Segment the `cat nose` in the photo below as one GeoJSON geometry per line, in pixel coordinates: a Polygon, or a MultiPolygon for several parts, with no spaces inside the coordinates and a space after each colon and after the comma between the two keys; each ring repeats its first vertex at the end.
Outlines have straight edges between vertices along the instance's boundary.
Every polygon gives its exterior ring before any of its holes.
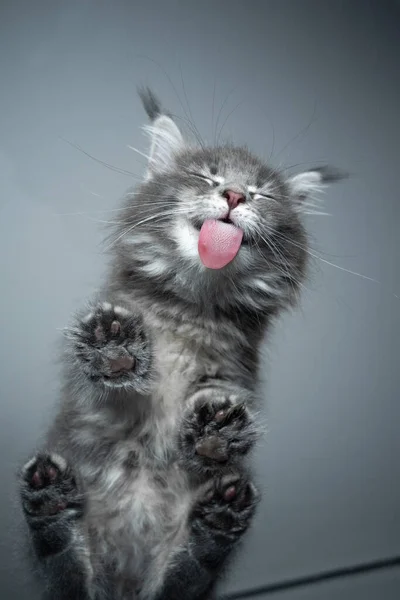
{"type": "Polygon", "coordinates": [[[225,197],[227,201],[230,209],[233,209],[237,207],[239,203],[241,203],[245,202],[245,198],[244,194],[240,193],[231,190],[227,190],[223,193],[224,199],[225,197]]]}

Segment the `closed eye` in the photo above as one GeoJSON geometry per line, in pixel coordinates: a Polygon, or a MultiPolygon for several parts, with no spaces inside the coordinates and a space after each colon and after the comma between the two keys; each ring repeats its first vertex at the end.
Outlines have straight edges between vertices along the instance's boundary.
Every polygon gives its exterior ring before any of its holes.
{"type": "Polygon", "coordinates": [[[189,172],[190,175],[206,182],[211,186],[213,187],[217,187],[219,184],[220,183],[202,174],[195,172],[189,172]]]}
{"type": "Polygon", "coordinates": [[[269,199],[274,201],[277,202],[277,199],[272,195],[267,193],[263,193],[258,192],[251,194],[252,199],[256,200],[259,199],[263,198],[264,199],[269,199]]]}

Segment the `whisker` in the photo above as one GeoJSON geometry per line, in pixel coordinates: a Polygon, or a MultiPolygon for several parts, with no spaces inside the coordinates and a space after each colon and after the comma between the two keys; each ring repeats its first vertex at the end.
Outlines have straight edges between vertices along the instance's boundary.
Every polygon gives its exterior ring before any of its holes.
{"type": "Polygon", "coordinates": [[[83,211],[67,213],[53,213],[53,216],[84,216],[90,214],[106,213],[111,212],[116,212],[126,210],[126,208],[119,208],[115,209],[106,209],[102,210],[100,209],[89,211],[83,211]]]}
{"type": "Polygon", "coordinates": [[[86,151],[81,147],[79,145],[72,142],[61,136],[59,136],[61,140],[68,144],[85,155],[92,160],[113,171],[123,175],[128,176],[132,178],[141,179],[139,176],[132,172],[121,168],[116,167],[102,160],[95,157],[86,151]]]}
{"type": "Polygon", "coordinates": [[[110,245],[106,247],[105,252],[112,248],[115,244],[129,233],[138,227],[146,223],[153,221],[157,219],[159,220],[168,219],[175,216],[181,212],[175,210],[172,212],[168,212],[158,213],[145,218],[138,222],[133,223],[133,224],[121,233],[114,239],[110,245]]]}
{"type": "Polygon", "coordinates": [[[214,81],[212,98],[211,125],[211,129],[213,132],[214,128],[214,124],[215,110],[215,101],[216,87],[216,83],[217,81],[215,76],[214,81]]]}
{"type": "Polygon", "coordinates": [[[222,104],[218,113],[216,122],[215,126],[214,139],[214,146],[216,146],[218,142],[217,139],[217,134],[219,122],[222,114],[222,112],[230,96],[235,92],[237,88],[236,87],[229,91],[222,104]]]}
{"type": "Polygon", "coordinates": [[[316,98],[314,101],[314,105],[312,115],[310,120],[306,127],[305,127],[299,132],[290,140],[285,145],[278,153],[274,158],[274,160],[284,153],[285,150],[292,144],[306,134],[311,127],[314,123],[316,119],[317,102],[316,98]]]}
{"type": "Polygon", "coordinates": [[[244,102],[244,100],[241,100],[228,114],[225,119],[221,127],[219,132],[217,141],[217,145],[219,145],[221,136],[224,128],[229,119],[234,113],[244,102]]]}
{"type": "Polygon", "coordinates": [[[111,249],[118,241],[124,237],[134,229],[137,227],[154,219],[159,215],[155,215],[150,217],[149,217],[133,225],[126,230],[124,230],[121,234],[116,237],[110,245],[105,248],[105,252],[111,249]]]}
{"type": "MultiPolygon", "coordinates": [[[[200,146],[204,147],[204,144],[198,131],[194,123],[190,120],[190,116],[188,113],[175,85],[165,69],[162,65],[152,58],[146,55],[142,55],[141,57],[148,61],[152,63],[160,69],[165,77],[169,83],[176,96],[181,107],[186,117],[186,121],[192,133],[197,140],[200,146]]],[[[178,118],[175,114],[169,113],[173,118],[178,118]]]]}
{"type": "Polygon", "coordinates": [[[322,203],[321,202],[317,202],[307,201],[302,200],[301,202],[301,206],[303,206],[313,208],[318,208],[320,207],[322,203]]]}
{"type": "Polygon", "coordinates": [[[380,284],[382,283],[378,280],[373,278],[357,272],[351,270],[340,266],[327,260],[322,258],[308,250],[308,253],[313,257],[328,265],[348,273],[359,277],[366,280],[380,284]]]}
{"type": "Polygon", "coordinates": [[[92,218],[88,216],[85,216],[85,219],[92,222],[96,223],[105,224],[126,225],[130,224],[129,223],[129,221],[109,221],[97,219],[92,218]]]}
{"type": "Polygon", "coordinates": [[[190,119],[196,133],[196,138],[200,145],[200,146],[204,148],[204,143],[201,135],[195,123],[195,122],[190,106],[183,77],[182,67],[180,63],[179,68],[180,68],[181,82],[182,88],[186,102],[186,103],[188,110],[190,119]]]}
{"type": "Polygon", "coordinates": [[[306,215],[319,216],[334,216],[330,213],[317,211],[302,211],[302,214],[306,215]]]}
{"type": "Polygon", "coordinates": [[[127,145],[127,148],[131,150],[150,161],[152,160],[150,156],[141,151],[134,147],[130,145],[127,145]]]}
{"type": "Polygon", "coordinates": [[[273,239],[268,240],[264,238],[260,232],[259,233],[260,237],[264,242],[271,250],[274,256],[279,259],[279,264],[282,266],[283,270],[278,268],[280,273],[287,279],[288,279],[294,295],[295,297],[298,296],[298,292],[296,290],[293,286],[293,283],[295,283],[300,287],[302,287],[308,291],[305,285],[299,280],[291,275],[288,269],[288,265],[282,253],[278,248],[276,244],[271,240],[273,239]]]}
{"type": "MultiPolygon", "coordinates": [[[[129,210],[130,206],[125,206],[120,208],[112,209],[99,209],[88,211],[80,211],[68,213],[53,213],[53,216],[82,216],[94,214],[125,211],[129,210]]],[[[165,200],[159,200],[161,201],[140,202],[140,208],[147,207],[162,206],[166,206],[165,200]]],[[[181,209],[178,207],[174,209],[178,211],[181,209]]],[[[159,197],[157,194],[155,197],[159,197]]]]}
{"type": "Polygon", "coordinates": [[[83,183],[81,183],[81,188],[87,193],[96,197],[100,198],[104,198],[105,197],[100,194],[91,190],[87,189],[83,183]]]}
{"type": "MultiPolygon", "coordinates": [[[[321,257],[313,252],[309,249],[295,242],[289,238],[280,234],[275,230],[270,230],[271,235],[278,237],[291,244],[295,246],[309,254],[312,258],[316,259],[327,265],[347,273],[358,277],[364,280],[370,281],[379,285],[383,285],[381,281],[366,275],[341,266],[321,257]]],[[[397,298],[399,297],[393,292],[390,292],[390,294],[397,298]]]]}
{"type": "Polygon", "coordinates": [[[292,165],[285,165],[285,170],[287,171],[292,169],[296,169],[299,167],[306,167],[310,168],[313,164],[315,166],[318,164],[325,165],[328,161],[325,159],[321,159],[317,160],[313,159],[312,161],[306,161],[290,164],[292,165]]]}
{"type": "Polygon", "coordinates": [[[205,144],[202,139],[199,139],[199,136],[193,124],[189,119],[176,114],[176,113],[169,112],[170,116],[176,121],[179,121],[183,123],[187,127],[188,127],[191,133],[196,140],[200,147],[205,148],[205,144]]]}

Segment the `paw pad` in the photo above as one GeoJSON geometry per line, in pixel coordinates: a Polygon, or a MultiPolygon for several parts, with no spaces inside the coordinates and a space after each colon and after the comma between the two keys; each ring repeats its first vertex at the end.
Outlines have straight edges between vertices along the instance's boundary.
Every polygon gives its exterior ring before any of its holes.
{"type": "Polygon", "coordinates": [[[67,331],[67,336],[73,343],[73,350],[75,358],[79,360],[82,371],[93,383],[99,383],[108,387],[121,388],[128,388],[133,387],[140,392],[147,392],[150,378],[151,356],[150,344],[145,333],[142,317],[133,314],[123,307],[115,306],[108,302],[104,302],[93,307],[89,313],[78,322],[76,326],[67,331]]]}
{"type": "Polygon", "coordinates": [[[31,516],[42,517],[58,514],[68,508],[73,509],[73,514],[78,514],[82,512],[83,504],[83,499],[78,493],[75,479],[65,460],[56,454],[41,454],[28,461],[22,470],[22,482],[21,492],[23,507],[26,513],[31,516]]]}
{"type": "Polygon", "coordinates": [[[221,464],[233,464],[250,450],[257,437],[257,430],[249,412],[244,402],[238,402],[229,396],[225,397],[210,398],[208,393],[206,398],[198,396],[193,404],[188,408],[183,421],[180,438],[182,454],[187,457],[188,468],[195,471],[206,470],[214,470],[220,468],[221,464]]]}
{"type": "Polygon", "coordinates": [[[197,523],[201,522],[203,530],[205,526],[212,531],[214,530],[220,534],[223,533],[232,539],[240,536],[248,527],[254,514],[259,499],[259,495],[255,487],[248,479],[247,474],[237,472],[210,480],[206,485],[198,504],[194,508],[193,515],[195,528],[197,523]]]}

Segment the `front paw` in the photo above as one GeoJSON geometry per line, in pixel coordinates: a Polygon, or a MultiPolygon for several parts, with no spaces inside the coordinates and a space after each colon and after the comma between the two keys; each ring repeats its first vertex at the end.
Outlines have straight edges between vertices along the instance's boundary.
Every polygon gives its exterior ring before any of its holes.
{"type": "Polygon", "coordinates": [[[222,535],[232,542],[241,537],[250,524],[260,498],[258,491],[245,474],[237,472],[233,472],[214,479],[208,482],[204,487],[199,498],[192,511],[192,527],[196,530],[211,533],[218,536],[222,535]]]}
{"type": "Polygon", "coordinates": [[[72,353],[74,360],[78,362],[80,368],[91,381],[107,387],[131,389],[141,392],[147,392],[148,388],[151,363],[151,350],[150,343],[146,335],[142,318],[138,315],[133,314],[124,308],[105,302],[93,307],[89,314],[78,320],[76,326],[68,329],[66,333],[68,338],[72,344],[72,353]]]}
{"type": "Polygon", "coordinates": [[[44,519],[64,515],[72,517],[82,516],[84,505],[83,496],[79,491],[75,477],[67,463],[61,456],[54,454],[39,454],[26,463],[21,472],[21,494],[22,506],[27,518],[44,519]]]}
{"type": "Polygon", "coordinates": [[[223,465],[233,465],[250,450],[257,438],[258,434],[255,424],[245,404],[233,396],[216,397],[210,394],[200,393],[188,409],[184,417],[180,432],[180,449],[188,468],[193,471],[203,472],[217,470],[223,465]]]}

